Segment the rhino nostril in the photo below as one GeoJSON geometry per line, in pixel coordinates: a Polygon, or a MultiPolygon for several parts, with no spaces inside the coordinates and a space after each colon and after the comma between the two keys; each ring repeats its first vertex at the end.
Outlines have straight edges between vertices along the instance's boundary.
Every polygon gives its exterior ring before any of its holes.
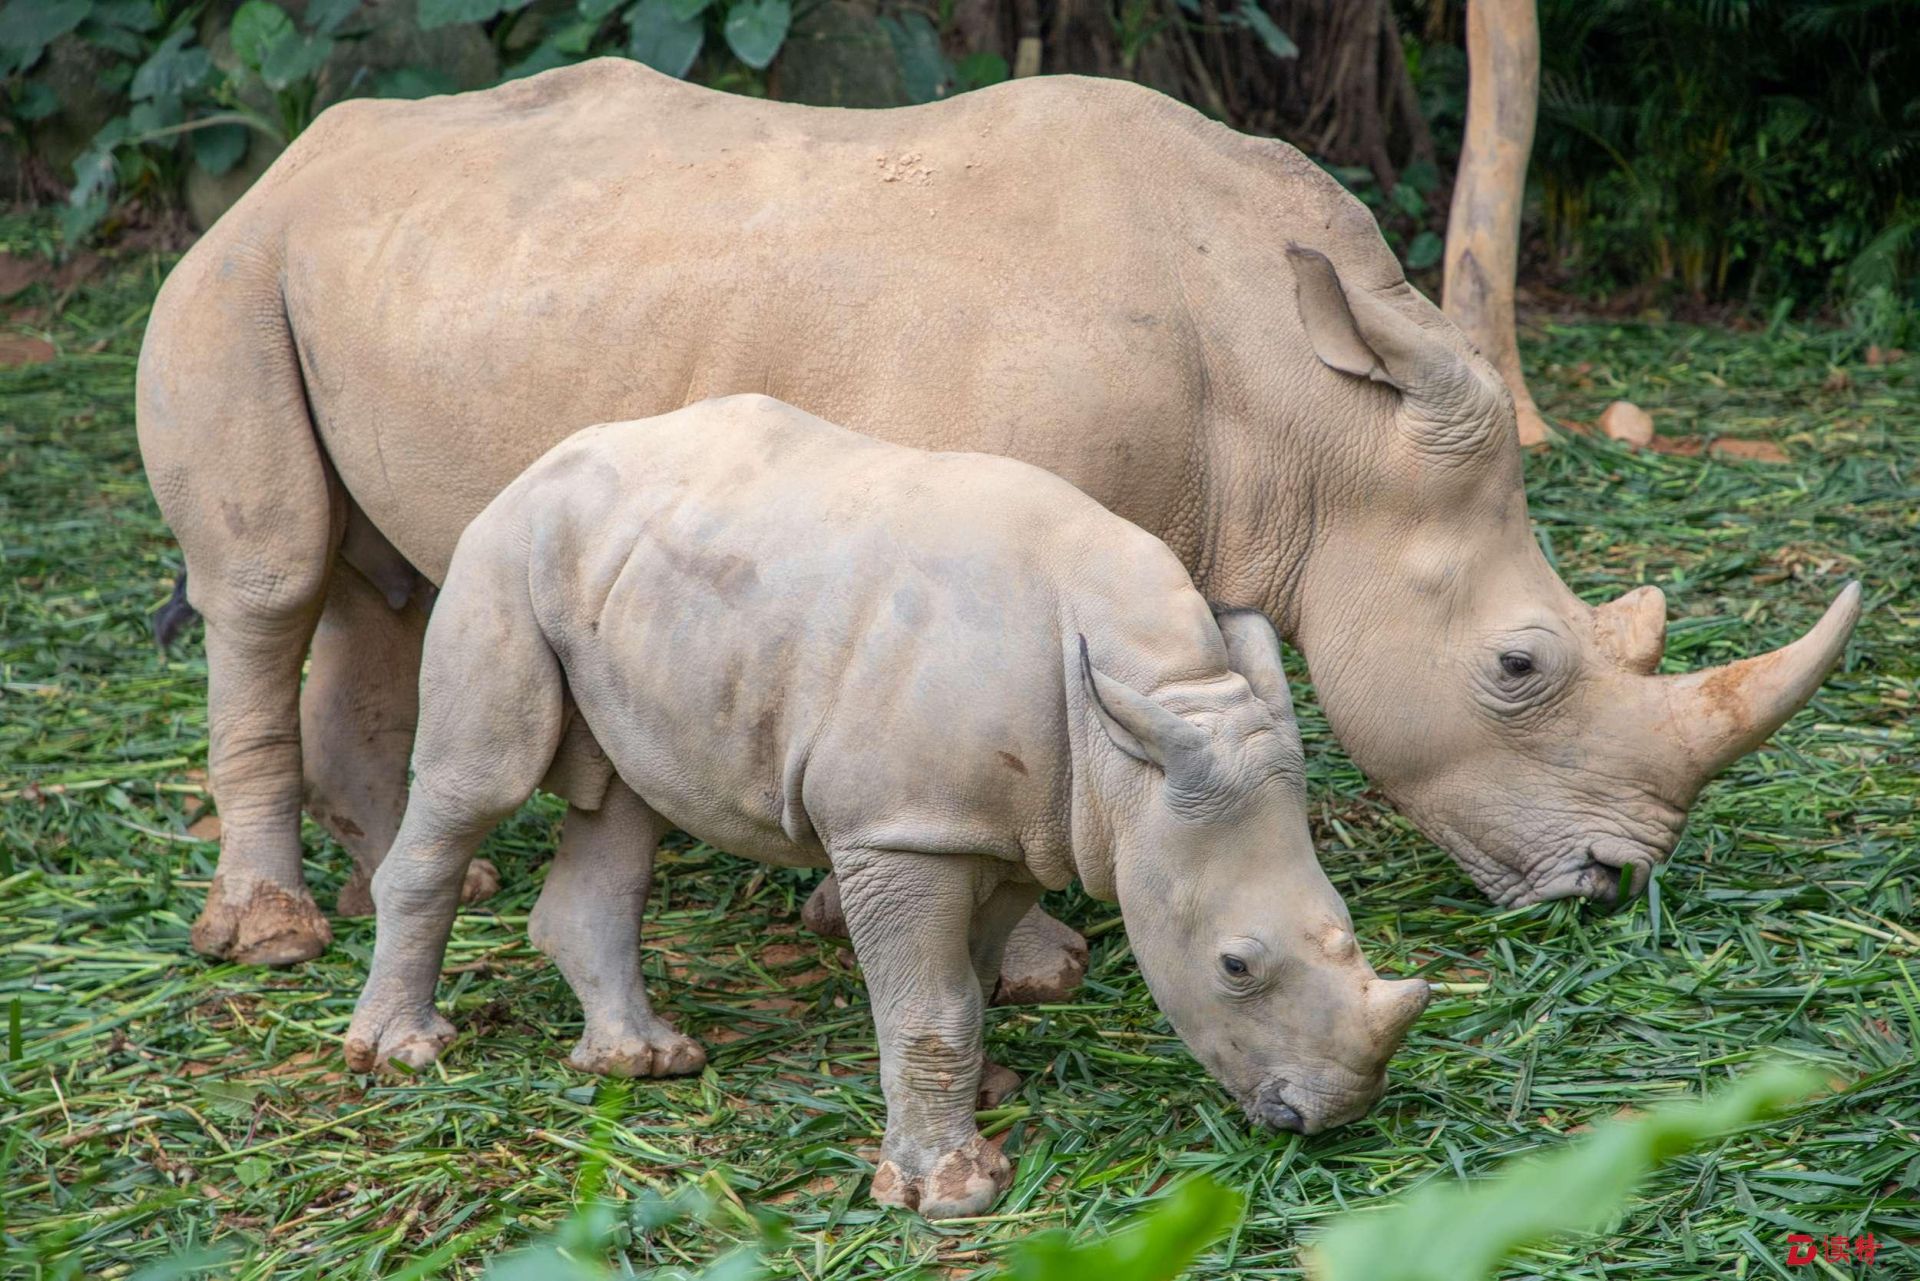
{"type": "Polygon", "coordinates": [[[1598,904],[1616,907],[1623,906],[1644,891],[1651,874],[1651,866],[1645,858],[1589,848],[1586,867],[1576,876],[1583,895],[1598,904]]]}
{"type": "Polygon", "coordinates": [[[1284,1103],[1274,1102],[1263,1105],[1257,1115],[1260,1122],[1272,1130],[1296,1133],[1305,1133],[1306,1125],[1303,1117],[1291,1106],[1284,1103]]]}

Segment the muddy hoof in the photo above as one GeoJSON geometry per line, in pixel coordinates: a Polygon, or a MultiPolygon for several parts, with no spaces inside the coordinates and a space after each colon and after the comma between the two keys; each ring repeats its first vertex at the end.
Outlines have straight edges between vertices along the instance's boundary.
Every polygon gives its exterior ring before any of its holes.
{"type": "Polygon", "coordinates": [[[665,1022],[657,1020],[648,1030],[603,1034],[591,1029],[583,1036],[567,1059],[569,1065],[581,1071],[622,1078],[649,1078],[692,1075],[700,1072],[708,1062],[706,1052],[699,1042],[682,1034],[665,1022]]]}
{"type": "Polygon", "coordinates": [[[842,909],[837,878],[830,873],[819,885],[803,906],[801,914],[803,924],[808,930],[824,937],[837,938],[849,938],[849,930],[842,909]]]}
{"type": "Polygon", "coordinates": [[[1022,1080],[1018,1074],[1003,1066],[988,1060],[983,1063],[977,1100],[977,1110],[990,1110],[998,1107],[1014,1094],[1020,1087],[1022,1080]]]}
{"type": "Polygon", "coordinates": [[[436,1010],[430,1007],[424,1011],[404,1011],[383,1015],[368,1011],[356,1012],[346,1038],[344,1054],[348,1067],[356,1072],[367,1072],[396,1063],[418,1070],[431,1065],[456,1035],[455,1028],[436,1010]]]}
{"type": "Polygon", "coordinates": [[[988,1211],[1012,1181],[1012,1166],[998,1148],[977,1134],[962,1147],[939,1157],[924,1174],[909,1174],[891,1158],[881,1160],[870,1190],[876,1202],[913,1210],[930,1220],[975,1217],[988,1211]]]}
{"type": "Polygon", "coordinates": [[[501,886],[501,879],[496,867],[487,859],[475,858],[469,864],[465,872],[460,899],[461,905],[470,905],[484,901],[498,892],[501,886]]]}
{"type": "Polygon", "coordinates": [[[1087,942],[1074,930],[1036,908],[1028,912],[1011,933],[1003,956],[1000,979],[992,1000],[997,1005],[1039,1004],[1065,1001],[1076,991],[1087,970],[1089,954],[1087,942]]]}
{"type": "Polygon", "coordinates": [[[208,893],[208,899],[190,934],[193,949],[207,956],[253,965],[288,966],[312,959],[324,952],[332,938],[329,924],[304,886],[293,890],[269,881],[253,881],[237,893],[229,890],[222,876],[216,874],[208,893]]]}

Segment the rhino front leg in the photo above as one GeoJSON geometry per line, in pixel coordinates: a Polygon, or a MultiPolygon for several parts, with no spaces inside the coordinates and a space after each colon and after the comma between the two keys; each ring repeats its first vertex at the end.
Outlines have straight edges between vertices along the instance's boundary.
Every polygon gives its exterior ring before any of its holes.
{"type": "Polygon", "coordinates": [[[616,778],[598,811],[569,808],[558,852],[529,923],[530,940],[557,963],[582,1005],[586,1028],[567,1061],[579,1070],[621,1077],[657,1077],[697,1073],[707,1063],[704,1048],[653,1013],[641,967],[641,938],[655,852],[670,825],[616,778]]]}
{"type": "MultiPolygon", "coordinates": [[[[1073,929],[1049,915],[1035,903],[1006,940],[998,982],[990,988],[993,1005],[1042,1004],[1066,1000],[1077,989],[1087,970],[1089,951],[1086,941],[1073,929]]],[[[837,878],[831,874],[821,882],[802,908],[802,922],[810,931],[826,937],[843,938],[849,936],[837,878]]]]}
{"type": "Polygon", "coordinates": [[[930,1219],[966,1217],[985,1213],[1011,1182],[1011,1165],[979,1132],[974,1114],[981,1073],[983,997],[974,969],[973,926],[980,877],[991,874],[982,858],[861,850],[832,853],[851,936],[869,989],[879,1040],[882,1085],[888,1108],[886,1135],[871,1191],[876,1201],[915,1210],[930,1219]]]}
{"type": "MultiPolygon", "coordinates": [[[[417,598],[397,608],[357,569],[337,560],[314,637],[300,706],[306,809],[350,854],[355,869],[336,900],[336,913],[346,917],[372,914],[371,879],[394,842],[407,802],[408,763],[417,724],[419,671],[427,615],[417,598]]],[[[466,872],[460,901],[468,904],[487,898],[499,888],[498,872],[489,860],[473,859],[466,872]]]]}

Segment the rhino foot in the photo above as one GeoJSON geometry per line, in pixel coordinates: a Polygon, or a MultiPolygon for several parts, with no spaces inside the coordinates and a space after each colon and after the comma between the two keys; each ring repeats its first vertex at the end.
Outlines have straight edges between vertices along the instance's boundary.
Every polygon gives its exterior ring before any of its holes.
{"type": "Polygon", "coordinates": [[[488,859],[474,858],[468,865],[465,872],[460,898],[461,904],[469,906],[487,900],[500,890],[502,882],[496,866],[488,859]]]}
{"type": "Polygon", "coordinates": [[[323,953],[332,940],[331,927],[305,887],[290,889],[268,880],[248,881],[241,890],[230,890],[224,877],[215,873],[204,908],[192,927],[190,939],[195,950],[207,956],[253,965],[288,966],[312,959],[323,953]]]}
{"type": "MultiPolygon", "coordinates": [[[[371,892],[371,876],[357,867],[336,897],[335,915],[343,917],[361,917],[374,915],[375,907],[371,892]]],[[[468,906],[484,901],[499,891],[502,882],[496,867],[490,860],[476,858],[471,861],[465,873],[460,899],[462,906],[468,906]]]]}
{"type": "Polygon", "coordinates": [[[803,924],[809,931],[824,937],[845,939],[851,936],[842,908],[837,876],[830,874],[823,879],[803,906],[801,916],[803,924]]]}
{"type": "Polygon", "coordinates": [[[987,1060],[983,1062],[976,1105],[978,1110],[990,1110],[998,1107],[1018,1090],[1022,1082],[1021,1076],[1004,1066],[987,1060]]]}
{"type": "Polygon", "coordinates": [[[644,1030],[625,1029],[614,1033],[604,1033],[590,1026],[567,1059],[569,1065],[580,1071],[621,1078],[682,1076],[699,1073],[707,1063],[707,1053],[699,1042],[680,1033],[669,1024],[657,1019],[644,1030]]]}
{"type": "Polygon", "coordinates": [[[915,1211],[929,1220],[975,1217],[988,1211],[1012,1182],[1012,1165],[996,1146],[977,1133],[960,1148],[937,1157],[923,1173],[910,1173],[890,1157],[881,1161],[872,1180],[871,1193],[876,1202],[915,1211]]]}
{"type": "Polygon", "coordinates": [[[1010,934],[1002,960],[1000,980],[993,995],[994,1005],[1042,1004],[1064,1001],[1078,988],[1088,968],[1089,951],[1087,942],[1076,931],[1035,907],[1023,917],[1010,934]]]}
{"type": "Polygon", "coordinates": [[[347,1034],[344,1054],[348,1067],[357,1072],[367,1072],[396,1062],[416,1070],[432,1065],[456,1034],[454,1026],[429,1005],[424,1011],[363,1005],[355,1014],[347,1034]]]}

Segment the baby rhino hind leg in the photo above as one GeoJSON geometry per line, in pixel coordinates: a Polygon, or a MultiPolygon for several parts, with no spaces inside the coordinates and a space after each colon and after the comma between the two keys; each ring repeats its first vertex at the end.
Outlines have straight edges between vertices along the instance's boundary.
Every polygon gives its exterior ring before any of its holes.
{"type": "Polygon", "coordinates": [[[373,964],[345,1040],[348,1066],[363,1071],[391,1061],[419,1069],[435,1060],[455,1032],[434,1007],[434,993],[468,864],[486,834],[528,798],[551,764],[561,733],[564,687],[560,670],[527,601],[524,561],[507,554],[488,556],[482,543],[468,561],[458,560],[429,626],[420,689],[420,722],[413,758],[415,780],[394,845],[372,879],[377,924],[373,964]]]}
{"type": "Polygon", "coordinates": [[[694,1074],[706,1066],[705,1049],[652,1012],[641,967],[641,935],[655,852],[669,824],[616,778],[598,811],[568,810],[560,846],[528,925],[532,943],[556,962],[583,1006],[585,1029],[568,1060],[575,1069],[620,1077],[655,1077],[694,1074]]]}

